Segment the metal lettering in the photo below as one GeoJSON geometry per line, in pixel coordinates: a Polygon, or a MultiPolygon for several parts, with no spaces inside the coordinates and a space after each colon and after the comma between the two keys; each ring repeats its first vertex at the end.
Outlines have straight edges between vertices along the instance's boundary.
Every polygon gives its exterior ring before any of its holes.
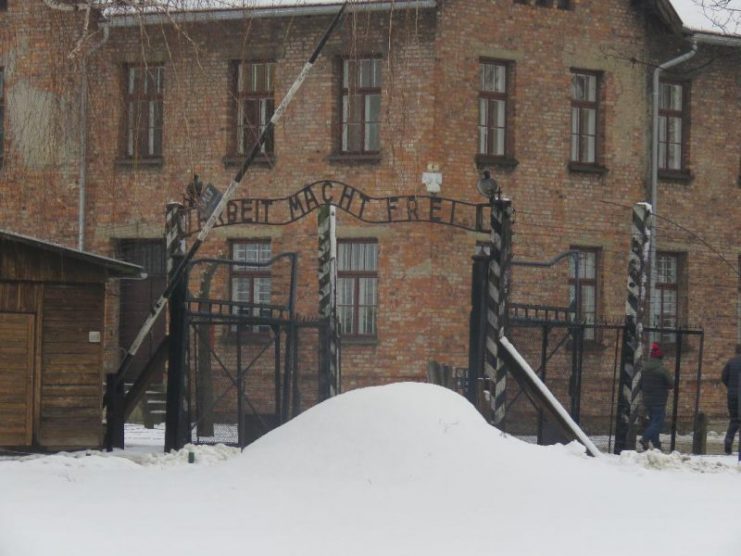
{"type": "Polygon", "coordinates": [[[306,213],[297,193],[289,198],[289,209],[291,217],[291,220],[296,220],[295,211],[300,211],[300,216],[303,217],[306,213]]]}
{"type": "Polygon", "coordinates": [[[397,210],[397,205],[399,198],[397,197],[389,197],[385,200],[387,201],[387,206],[388,222],[393,222],[392,210],[393,211],[397,210]]]}
{"type": "Polygon", "coordinates": [[[333,204],[333,198],[331,194],[327,196],[327,190],[329,187],[330,191],[333,187],[333,183],[329,181],[325,181],[322,185],[322,198],[325,204],[333,204]]]}
{"type": "Polygon", "coordinates": [[[345,185],[339,202],[337,206],[349,212],[352,201],[356,190],[350,186],[345,185]],[[347,204],[348,205],[344,206],[344,200],[347,200],[347,204]],[[349,195],[347,194],[349,190],[349,195]]]}
{"type": "Polygon", "coordinates": [[[253,208],[251,199],[241,199],[241,215],[242,223],[253,223],[253,218],[251,215],[253,208]]]}
{"type": "Polygon", "coordinates": [[[407,216],[408,220],[420,220],[417,212],[418,208],[416,196],[408,196],[407,199],[407,216]]]}

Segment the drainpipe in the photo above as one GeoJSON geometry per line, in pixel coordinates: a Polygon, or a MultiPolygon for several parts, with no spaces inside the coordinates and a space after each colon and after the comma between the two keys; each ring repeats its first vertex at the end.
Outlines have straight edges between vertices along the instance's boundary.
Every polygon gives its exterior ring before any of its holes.
{"type": "Polygon", "coordinates": [[[651,151],[650,198],[653,215],[650,242],[650,254],[649,304],[649,319],[653,313],[650,309],[650,304],[654,302],[653,295],[656,283],[656,228],[657,202],[658,164],[659,97],[660,93],[660,76],[661,72],[688,60],[696,54],[698,46],[694,38],[691,38],[691,50],[656,67],[653,74],[652,95],[652,126],[651,151]]]}
{"type": "Polygon", "coordinates": [[[80,134],[79,141],[80,145],[79,166],[79,196],[78,219],[78,250],[83,251],[85,247],[86,205],[87,167],[88,137],[88,70],[87,60],[89,56],[104,45],[108,41],[110,33],[110,27],[104,24],[103,29],[103,38],[96,44],[91,47],[88,52],[83,55],[81,59],[80,107],[80,134]]]}

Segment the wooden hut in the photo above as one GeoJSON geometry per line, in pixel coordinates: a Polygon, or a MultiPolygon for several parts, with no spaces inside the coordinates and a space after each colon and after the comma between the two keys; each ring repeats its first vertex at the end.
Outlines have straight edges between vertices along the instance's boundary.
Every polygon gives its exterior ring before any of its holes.
{"type": "Polygon", "coordinates": [[[139,278],[142,267],[0,230],[0,447],[47,449],[99,447],[102,441],[103,351],[106,280],[118,278],[139,278]]]}

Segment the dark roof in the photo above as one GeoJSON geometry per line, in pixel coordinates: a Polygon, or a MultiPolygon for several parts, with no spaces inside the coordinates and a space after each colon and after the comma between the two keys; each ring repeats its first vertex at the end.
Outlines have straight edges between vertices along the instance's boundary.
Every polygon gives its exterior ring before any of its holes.
{"type": "Polygon", "coordinates": [[[62,255],[69,258],[81,261],[101,267],[107,270],[112,278],[141,278],[146,277],[142,267],[134,264],[103,256],[67,247],[47,241],[0,229],[0,240],[7,240],[31,246],[45,251],[62,255]]]}

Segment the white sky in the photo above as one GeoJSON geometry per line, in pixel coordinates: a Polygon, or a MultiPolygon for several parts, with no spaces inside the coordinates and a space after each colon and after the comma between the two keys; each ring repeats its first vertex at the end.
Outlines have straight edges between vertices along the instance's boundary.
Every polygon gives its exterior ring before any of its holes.
{"type": "Polygon", "coordinates": [[[242,454],[226,448],[196,448],[196,465],[187,465],[187,450],[164,457],[127,452],[45,456],[18,461],[0,461],[0,556],[95,556],[241,554],[280,556],[441,556],[479,554],[494,556],[672,556],[694,554],[739,556],[738,515],[741,478],[735,457],[691,458],[655,452],[588,458],[580,445],[540,447],[506,436],[486,423],[467,401],[450,391],[433,385],[403,383],[352,391],[315,407],[246,448],[242,454]]]}
{"type": "Polygon", "coordinates": [[[718,33],[741,35],[741,0],[670,0],[684,24],[688,29],[718,33]]]}

